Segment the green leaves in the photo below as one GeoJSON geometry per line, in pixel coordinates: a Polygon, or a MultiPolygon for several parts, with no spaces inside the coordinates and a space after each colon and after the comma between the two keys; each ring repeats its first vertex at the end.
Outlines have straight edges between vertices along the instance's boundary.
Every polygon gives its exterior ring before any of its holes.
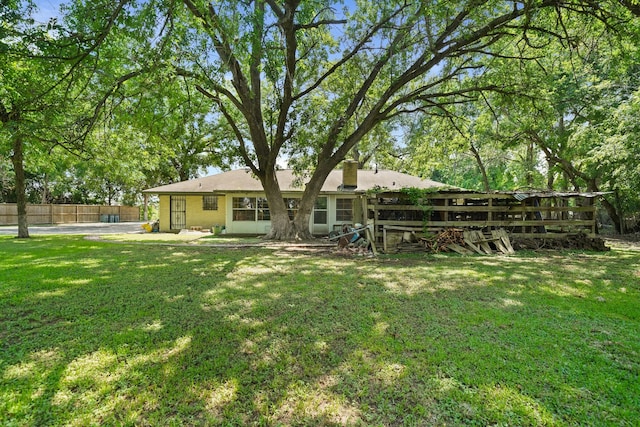
{"type": "MultiPolygon", "coordinates": [[[[33,31],[18,50],[16,43],[10,66],[3,70],[3,90],[17,101],[31,99],[34,109],[19,111],[30,118],[21,122],[37,139],[75,149],[80,147],[98,123],[105,123],[103,134],[113,134],[114,153],[121,149],[120,131],[132,137],[131,150],[162,152],[172,162],[173,176],[158,162],[149,162],[142,168],[157,179],[186,179],[205,166],[244,163],[260,178],[273,204],[274,218],[287,215],[277,183],[269,179],[283,157],[311,174],[305,201],[312,201],[328,173],[348,155],[360,156],[362,166],[371,160],[413,170],[422,175],[445,170],[454,180],[450,160],[462,164],[457,170],[470,172],[462,181],[472,189],[474,168],[483,171],[485,186],[543,185],[545,164],[531,144],[543,145],[556,158],[586,155],[591,146],[570,140],[572,135],[591,140],[597,137],[579,129],[605,120],[610,109],[629,94],[618,85],[638,67],[627,53],[635,44],[628,38],[617,44],[605,36],[629,13],[614,1],[597,4],[484,1],[446,2],[442,1],[322,2],[161,0],[73,1],[64,7],[64,18],[47,28],[35,28],[19,15],[31,5],[12,0],[9,14],[14,24],[2,27],[3,34],[29,28],[33,31]],[[412,129],[424,133],[398,147],[412,152],[415,168],[397,159],[393,144],[401,138],[400,125],[414,119],[426,122],[412,129]]],[[[0,37],[0,49],[13,49],[7,38],[0,37]]],[[[574,168],[584,174],[581,163],[574,168]]],[[[557,160],[549,169],[560,168],[557,160]]]]}
{"type": "MultiPolygon", "coordinates": [[[[529,16],[524,32],[502,37],[474,59],[476,64],[484,64],[480,72],[469,73],[457,87],[461,87],[473,80],[475,85],[495,88],[470,99],[466,106],[446,106],[442,113],[417,125],[409,124],[411,139],[409,145],[415,157],[406,163],[416,171],[443,173],[446,182],[477,188],[481,171],[473,167],[471,154],[475,151],[487,171],[492,188],[510,189],[526,186],[607,190],[638,185],[632,183],[637,160],[627,139],[637,137],[637,130],[629,112],[639,83],[637,76],[638,34],[637,22],[633,21],[613,35],[602,20],[604,16],[611,17],[613,9],[606,5],[600,15],[574,14],[566,10],[539,10],[529,16]]],[[[638,199],[635,195],[625,194],[625,198],[638,199]]]]}

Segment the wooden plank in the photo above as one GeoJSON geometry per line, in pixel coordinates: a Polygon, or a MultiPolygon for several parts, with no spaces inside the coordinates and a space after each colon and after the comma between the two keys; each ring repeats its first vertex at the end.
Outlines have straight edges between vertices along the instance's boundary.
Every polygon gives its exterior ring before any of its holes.
{"type": "Polygon", "coordinates": [[[375,241],[373,237],[372,233],[369,227],[367,227],[366,230],[366,237],[369,241],[371,245],[372,253],[373,251],[374,256],[376,256],[378,255],[376,246],[375,241]]]}
{"type": "Polygon", "coordinates": [[[485,255],[484,251],[482,251],[480,247],[475,244],[473,234],[469,231],[464,231],[463,233],[465,244],[472,248],[474,251],[480,254],[485,255]]]}
{"type": "Polygon", "coordinates": [[[501,242],[502,241],[506,247],[509,254],[511,254],[515,253],[515,251],[511,244],[510,239],[507,234],[506,236],[502,236],[501,242]]]}
{"type": "MultiPolygon", "coordinates": [[[[512,233],[512,238],[516,239],[521,238],[526,238],[549,239],[563,239],[577,234],[578,233],[560,232],[548,232],[546,233],[512,233]]],[[[599,236],[596,234],[590,234],[585,232],[584,234],[588,237],[594,238],[599,236]]]]}
{"type": "Polygon", "coordinates": [[[488,243],[487,239],[485,239],[483,233],[478,230],[474,230],[470,233],[476,238],[475,243],[480,246],[480,247],[484,252],[488,254],[492,254],[493,251],[488,243]]]}
{"type": "MultiPolygon", "coordinates": [[[[500,220],[486,221],[482,220],[468,221],[463,220],[459,221],[428,221],[425,225],[428,227],[472,227],[476,228],[493,227],[506,227],[539,226],[581,226],[592,227],[594,220],[518,220],[516,219],[512,220],[508,219],[506,220],[500,220]]],[[[408,221],[386,220],[377,220],[376,225],[415,225],[415,226],[424,224],[423,221],[408,221]]]]}
{"type": "Polygon", "coordinates": [[[487,219],[490,221],[494,220],[493,219],[493,217],[492,213],[493,213],[492,209],[494,209],[493,203],[493,199],[489,199],[488,205],[489,203],[488,210],[488,215],[487,219]]]}
{"type": "Polygon", "coordinates": [[[491,233],[494,238],[494,243],[498,249],[498,250],[504,254],[510,253],[508,249],[503,242],[499,233],[498,230],[491,230],[491,233]]]}
{"type": "Polygon", "coordinates": [[[407,231],[409,232],[422,231],[422,227],[411,227],[392,225],[385,225],[384,228],[388,230],[407,231]]]}
{"type": "Polygon", "coordinates": [[[507,253],[511,254],[515,253],[515,252],[512,246],[507,232],[503,229],[499,229],[495,230],[492,230],[492,235],[495,237],[499,237],[501,243],[505,248],[507,253]]]}
{"type": "MultiPolygon", "coordinates": [[[[504,212],[513,213],[514,210],[509,208],[513,206],[518,206],[517,212],[593,212],[596,206],[581,206],[577,207],[557,206],[523,206],[515,204],[499,206],[477,205],[458,205],[454,206],[434,205],[420,206],[395,204],[393,205],[376,205],[378,211],[392,210],[395,211],[419,211],[424,210],[438,212],[443,212],[447,211],[456,212],[504,212]]],[[[374,205],[368,205],[368,210],[374,210],[374,205]]]]}
{"type": "Polygon", "coordinates": [[[383,225],[392,226],[403,226],[408,227],[412,226],[416,227],[420,227],[424,225],[424,221],[409,221],[389,220],[376,220],[375,224],[378,226],[385,226],[383,225]]]}
{"type": "Polygon", "coordinates": [[[473,252],[455,243],[451,243],[447,245],[447,248],[452,250],[462,255],[471,255],[474,253],[473,252]]]}
{"type": "Polygon", "coordinates": [[[425,194],[424,197],[426,199],[462,199],[485,200],[490,198],[495,199],[514,199],[513,195],[509,194],[494,194],[472,193],[457,192],[453,193],[439,193],[425,194]]]}
{"type": "Polygon", "coordinates": [[[385,228],[383,228],[383,249],[385,253],[388,253],[387,240],[387,229],[385,228]]]}

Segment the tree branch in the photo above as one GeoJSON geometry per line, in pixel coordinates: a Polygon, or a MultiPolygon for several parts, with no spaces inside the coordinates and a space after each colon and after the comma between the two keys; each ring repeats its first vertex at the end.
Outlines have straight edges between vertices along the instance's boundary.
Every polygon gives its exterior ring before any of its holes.
{"type": "Polygon", "coordinates": [[[406,6],[405,5],[372,27],[358,43],[338,61],[334,64],[311,85],[306,89],[294,96],[294,101],[302,98],[317,88],[337,70],[359,53],[362,49],[373,37],[377,33],[394,18],[402,12],[406,6]]]}
{"type": "Polygon", "coordinates": [[[299,24],[295,25],[295,30],[306,29],[312,29],[327,25],[332,25],[345,24],[349,21],[345,20],[337,20],[325,19],[327,20],[322,20],[314,22],[307,24],[299,24]]]}
{"type": "Polygon", "coordinates": [[[241,131],[236,122],[225,106],[220,97],[209,92],[197,84],[196,89],[206,97],[216,102],[225,119],[231,128],[239,144],[239,152],[246,165],[249,166],[254,173],[258,174],[258,169],[252,161],[248,154],[247,147],[244,136],[241,131]]]}

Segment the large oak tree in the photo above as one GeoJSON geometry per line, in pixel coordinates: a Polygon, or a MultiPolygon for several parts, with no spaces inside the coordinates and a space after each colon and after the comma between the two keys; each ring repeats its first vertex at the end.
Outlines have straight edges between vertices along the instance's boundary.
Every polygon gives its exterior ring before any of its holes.
{"type": "MultiPolygon", "coordinates": [[[[535,32],[554,33],[561,38],[564,16],[595,16],[612,24],[622,8],[615,1],[596,3],[586,0],[540,0],[522,1],[473,0],[456,2],[407,0],[338,2],[289,0],[217,1],[187,0],[165,0],[98,2],[75,1],[68,11],[72,27],[100,35],[88,50],[99,58],[101,50],[116,57],[121,75],[111,87],[119,88],[126,79],[139,73],[157,71],[162,64],[164,75],[180,76],[212,103],[208,119],[226,124],[228,151],[249,167],[264,187],[271,212],[271,239],[310,238],[308,226],[314,202],[328,174],[376,130],[389,129],[389,124],[405,115],[426,114],[477,98],[481,93],[509,90],[502,82],[485,81],[482,76],[491,59],[501,55],[500,48],[510,41],[516,42],[535,32]],[[295,219],[290,219],[275,172],[282,157],[307,172],[304,193],[295,219]],[[127,54],[117,56],[104,47],[111,37],[117,47],[127,30],[136,36],[127,54]]],[[[115,91],[107,85],[104,93],[111,96],[115,91]]],[[[114,76],[113,65],[105,75],[114,76]]],[[[105,98],[96,98],[102,106],[105,98]]]]}
{"type": "Polygon", "coordinates": [[[595,3],[581,0],[508,2],[500,1],[418,1],[356,2],[345,5],[335,2],[290,0],[214,1],[183,0],[181,5],[174,4],[171,10],[179,52],[172,64],[176,73],[189,78],[200,92],[211,100],[215,112],[225,120],[236,141],[237,154],[261,181],[269,201],[272,223],[269,237],[278,239],[309,238],[308,224],[314,201],[325,179],[363,138],[378,126],[407,114],[429,113],[476,97],[482,92],[507,90],[503,85],[481,79],[488,60],[501,53],[493,49],[509,40],[516,41],[536,31],[555,32],[561,37],[562,17],[572,15],[592,15],[606,21],[615,14],[616,3],[595,3]],[[283,155],[292,162],[304,165],[309,174],[297,215],[290,221],[276,176],[278,161],[283,155]],[[557,16],[556,22],[549,28],[549,12],[557,16]],[[538,22],[543,14],[545,23],[538,22]]]}
{"type": "MultiPolygon", "coordinates": [[[[529,34],[527,42],[504,46],[502,57],[494,59],[482,78],[509,83],[517,94],[496,93],[443,114],[436,120],[419,123],[425,131],[416,134],[418,152],[434,154],[446,163],[434,148],[474,152],[475,147],[498,150],[500,155],[486,159],[492,164],[497,157],[505,163],[501,170],[521,170],[506,188],[500,185],[496,189],[511,189],[515,187],[544,188],[551,190],[600,191],[610,192],[601,198],[601,202],[618,231],[624,231],[624,217],[638,208],[637,191],[633,191],[640,183],[637,179],[638,151],[630,142],[639,138],[632,111],[636,111],[639,82],[638,50],[640,33],[637,21],[629,21],[622,31],[611,34],[603,22],[585,17],[576,19],[567,15],[563,23],[563,38],[550,33],[529,34]],[[430,139],[444,141],[438,144],[422,143],[430,139]],[[525,167],[516,169],[516,162],[525,167]]],[[[461,169],[447,167],[458,175],[461,169]]]]}
{"type": "Polygon", "coordinates": [[[45,23],[37,22],[33,17],[37,7],[32,0],[7,0],[0,11],[0,51],[3,63],[0,73],[0,153],[11,158],[14,173],[18,215],[18,237],[28,237],[26,182],[25,162],[27,158],[43,156],[57,148],[76,153],[84,153],[86,141],[97,124],[108,118],[110,109],[117,105],[125,82],[153,70],[154,48],[146,42],[156,30],[155,17],[141,12],[132,16],[124,6],[132,6],[127,0],[84,3],[76,2],[66,6],[61,17],[55,17],[45,23]],[[132,61],[132,57],[137,53],[135,48],[142,49],[150,56],[144,60],[132,61]],[[137,30],[130,32],[132,24],[137,30]]]}

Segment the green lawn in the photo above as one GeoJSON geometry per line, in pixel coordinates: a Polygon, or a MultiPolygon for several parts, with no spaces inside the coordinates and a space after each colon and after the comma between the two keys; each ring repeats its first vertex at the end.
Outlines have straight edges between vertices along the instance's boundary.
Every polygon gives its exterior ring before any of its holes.
{"type": "Polygon", "coordinates": [[[608,253],[520,253],[512,257],[421,255],[368,258],[262,248],[229,249],[189,245],[176,246],[89,241],[81,238],[52,236],[22,240],[0,236],[0,426],[93,425],[616,425],[637,425],[640,417],[640,252],[617,248],[608,253]]]}

